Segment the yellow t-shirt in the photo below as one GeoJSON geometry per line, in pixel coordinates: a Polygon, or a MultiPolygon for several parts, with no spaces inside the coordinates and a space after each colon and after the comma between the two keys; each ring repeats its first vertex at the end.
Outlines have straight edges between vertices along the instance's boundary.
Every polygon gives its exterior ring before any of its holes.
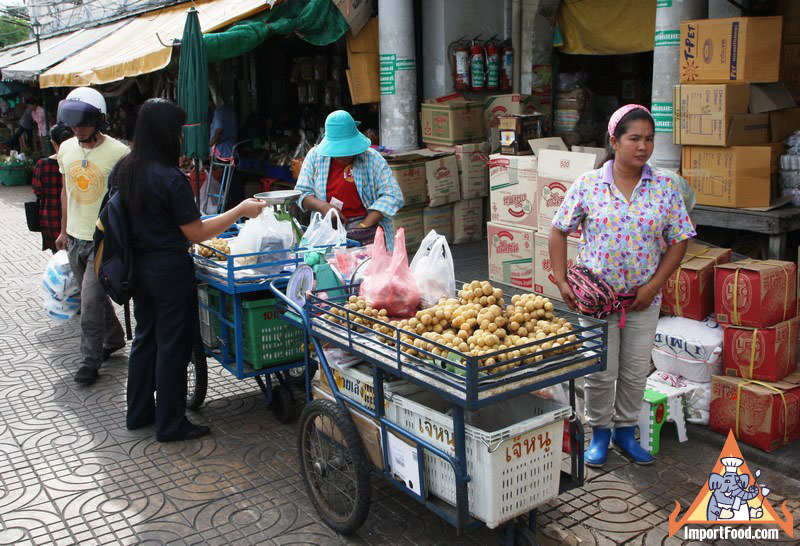
{"type": "Polygon", "coordinates": [[[67,199],[67,234],[77,239],[91,241],[93,236],[102,201],[107,191],[109,174],[120,159],[129,153],[129,147],[106,135],[103,142],[95,148],[81,148],[76,137],[67,140],[61,144],[57,157],[60,171],[64,176],[67,199]]]}

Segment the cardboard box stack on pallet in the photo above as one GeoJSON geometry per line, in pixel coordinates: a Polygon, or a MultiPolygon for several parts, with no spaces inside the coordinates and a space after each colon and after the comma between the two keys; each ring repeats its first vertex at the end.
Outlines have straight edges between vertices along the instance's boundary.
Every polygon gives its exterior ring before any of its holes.
{"type": "Polygon", "coordinates": [[[800,112],[786,86],[780,82],[782,16],[748,17],[683,21],[681,27],[680,84],[675,87],[673,104],[674,143],[682,145],[682,173],[696,193],[697,204],[738,208],[768,208],[775,205],[780,194],[777,177],[779,158],[785,149],[783,142],[789,134],[800,127],[800,112]]]}

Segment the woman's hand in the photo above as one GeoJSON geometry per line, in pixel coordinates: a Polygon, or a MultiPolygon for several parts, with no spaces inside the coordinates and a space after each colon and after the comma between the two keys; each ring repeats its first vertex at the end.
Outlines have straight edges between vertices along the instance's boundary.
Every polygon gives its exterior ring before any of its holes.
{"type": "Polygon", "coordinates": [[[236,207],[237,213],[240,216],[245,216],[249,218],[254,218],[260,214],[263,209],[267,206],[267,202],[254,198],[248,198],[239,203],[236,207]]]}
{"type": "Polygon", "coordinates": [[[573,310],[577,310],[576,299],[574,294],[569,284],[566,280],[556,283],[562,298],[569,308],[573,310]]]}
{"type": "Polygon", "coordinates": [[[630,307],[630,310],[635,311],[639,311],[647,309],[652,303],[656,296],[659,294],[660,290],[648,283],[647,283],[637,288],[636,296],[630,307]]]}

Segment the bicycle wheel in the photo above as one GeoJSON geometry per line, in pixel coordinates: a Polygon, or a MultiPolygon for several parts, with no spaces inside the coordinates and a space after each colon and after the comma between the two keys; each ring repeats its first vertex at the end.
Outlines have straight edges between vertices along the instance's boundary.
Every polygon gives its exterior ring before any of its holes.
{"type": "Polygon", "coordinates": [[[195,349],[187,366],[187,390],[186,405],[189,410],[197,410],[203,403],[207,394],[208,380],[208,370],[205,352],[201,343],[195,349]]]}
{"type": "Polygon", "coordinates": [[[315,400],[306,406],[302,414],[298,442],[298,450],[302,474],[312,501],[322,520],[333,530],[343,534],[353,533],[362,525],[368,514],[370,501],[370,489],[368,465],[361,440],[348,413],[333,402],[324,400],[315,400]]]}
{"type": "Polygon", "coordinates": [[[283,424],[287,424],[291,421],[294,414],[294,401],[288,389],[281,385],[276,385],[272,390],[272,404],[270,408],[273,412],[277,421],[283,424]]]}

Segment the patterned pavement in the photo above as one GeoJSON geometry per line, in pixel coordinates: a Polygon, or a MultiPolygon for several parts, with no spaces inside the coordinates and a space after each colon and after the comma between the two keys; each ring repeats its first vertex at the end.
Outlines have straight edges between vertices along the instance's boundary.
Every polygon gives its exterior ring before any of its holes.
{"type": "MultiPolygon", "coordinates": [[[[191,419],[211,426],[212,435],[198,440],[159,445],[151,428],[130,432],[124,426],[126,352],[113,356],[103,367],[97,384],[85,389],[71,380],[77,367],[78,339],[76,322],[54,325],[40,310],[39,277],[50,255],[39,251],[38,235],[26,232],[22,204],[30,195],[30,187],[0,187],[0,230],[5,240],[0,266],[0,464],[0,544],[357,544],[372,545],[427,544],[434,545],[493,544],[495,535],[485,529],[460,537],[438,518],[379,479],[373,479],[373,500],[367,521],[353,537],[338,536],[321,523],[304,490],[296,458],[296,423],[281,426],[273,417],[254,381],[239,381],[212,365],[207,402],[191,419]]],[[[683,540],[666,538],[666,519],[676,499],[686,508],[706,479],[719,449],[702,443],[677,444],[673,429],[664,428],[661,454],[651,468],[638,467],[613,454],[603,472],[590,471],[585,488],[558,497],[541,508],[540,537],[542,544],[683,544],[683,540]]],[[[761,480],[773,487],[772,501],[785,498],[796,520],[795,537],[800,537],[800,483],[764,466],[761,480]]],[[[485,270],[485,252],[482,245],[454,252],[465,277],[485,270]]],[[[783,543],[793,543],[784,535],[783,543]]]]}

